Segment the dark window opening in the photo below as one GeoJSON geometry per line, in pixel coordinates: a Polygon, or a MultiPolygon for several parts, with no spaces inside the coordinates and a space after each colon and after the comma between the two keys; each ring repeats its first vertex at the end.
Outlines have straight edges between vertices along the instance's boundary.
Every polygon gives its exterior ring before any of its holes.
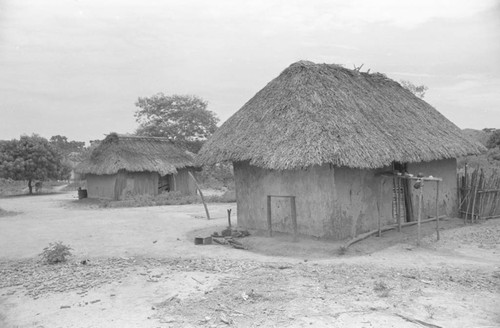
{"type": "MultiPolygon", "coordinates": [[[[411,195],[411,190],[409,180],[397,178],[395,177],[393,180],[393,198],[392,207],[393,217],[396,221],[399,214],[402,222],[408,222],[413,221],[413,209],[411,195]]],[[[395,175],[399,173],[403,174],[408,172],[408,163],[393,162],[393,171],[395,175]]]]}

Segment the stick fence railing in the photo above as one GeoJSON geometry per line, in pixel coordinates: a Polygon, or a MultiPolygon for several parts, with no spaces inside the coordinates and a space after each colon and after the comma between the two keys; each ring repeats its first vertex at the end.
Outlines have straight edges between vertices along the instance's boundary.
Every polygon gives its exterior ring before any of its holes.
{"type": "Polygon", "coordinates": [[[465,166],[464,172],[457,174],[458,194],[458,205],[460,218],[463,218],[465,223],[473,223],[478,220],[500,218],[500,177],[496,171],[488,175],[483,170],[478,167],[471,172],[469,168],[465,166]]]}

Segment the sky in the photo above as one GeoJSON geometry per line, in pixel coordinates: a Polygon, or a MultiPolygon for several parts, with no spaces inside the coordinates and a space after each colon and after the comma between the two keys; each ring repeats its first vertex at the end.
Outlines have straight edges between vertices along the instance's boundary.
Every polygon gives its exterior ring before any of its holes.
{"type": "Polygon", "coordinates": [[[65,135],[70,140],[86,141],[100,139],[110,132],[131,133],[138,127],[134,116],[136,99],[159,93],[196,95],[208,101],[208,109],[215,112],[222,122],[236,112],[256,93],[291,64],[300,60],[340,64],[348,68],[363,65],[362,71],[380,72],[395,80],[406,80],[429,87],[424,99],[461,128],[500,128],[500,0],[411,0],[354,0],[348,1],[326,0],[254,0],[250,1],[222,0],[201,1],[189,0],[0,0],[0,140],[16,138],[23,134],[36,133],[47,138],[56,135],[65,135]]]}

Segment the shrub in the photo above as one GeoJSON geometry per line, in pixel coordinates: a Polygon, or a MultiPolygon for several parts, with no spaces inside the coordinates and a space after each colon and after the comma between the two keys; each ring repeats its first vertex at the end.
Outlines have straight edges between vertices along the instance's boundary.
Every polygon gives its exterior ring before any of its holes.
{"type": "Polygon", "coordinates": [[[105,201],[100,204],[100,207],[110,208],[131,207],[159,206],[168,205],[179,205],[199,203],[201,202],[199,196],[195,195],[185,195],[180,192],[166,192],[160,194],[156,196],[146,195],[136,195],[130,194],[126,195],[123,200],[115,201],[105,201]]]}
{"type": "Polygon", "coordinates": [[[388,297],[389,295],[390,289],[384,281],[376,281],[374,285],[374,291],[378,293],[379,297],[388,297]]]}
{"type": "Polygon", "coordinates": [[[214,195],[205,197],[205,201],[211,203],[209,202],[216,203],[223,203],[236,202],[235,190],[229,190],[224,193],[225,194],[219,195],[214,195]]]}
{"type": "Polygon", "coordinates": [[[63,244],[61,241],[53,243],[49,243],[49,246],[45,247],[40,255],[43,261],[48,264],[54,264],[59,263],[66,262],[68,256],[72,256],[71,251],[71,247],[63,244]]]}
{"type": "Polygon", "coordinates": [[[179,205],[199,203],[201,200],[198,195],[186,195],[180,192],[176,191],[171,191],[173,192],[168,192],[160,194],[155,198],[157,205],[179,205]]]}
{"type": "Polygon", "coordinates": [[[199,181],[203,188],[222,189],[234,189],[234,177],[232,164],[228,163],[221,163],[208,166],[204,166],[201,172],[197,172],[197,177],[199,181]]]}

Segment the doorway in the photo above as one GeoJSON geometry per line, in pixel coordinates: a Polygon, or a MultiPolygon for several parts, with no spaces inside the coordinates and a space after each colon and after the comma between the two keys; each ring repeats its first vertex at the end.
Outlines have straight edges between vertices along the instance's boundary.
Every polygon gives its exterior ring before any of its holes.
{"type": "Polygon", "coordinates": [[[394,175],[393,182],[393,196],[392,209],[393,217],[396,221],[399,214],[401,218],[401,222],[410,222],[414,220],[413,212],[413,208],[411,194],[411,190],[409,180],[400,178],[397,177],[399,172],[402,176],[403,175],[408,172],[408,164],[399,162],[393,162],[393,171],[394,175]]]}

